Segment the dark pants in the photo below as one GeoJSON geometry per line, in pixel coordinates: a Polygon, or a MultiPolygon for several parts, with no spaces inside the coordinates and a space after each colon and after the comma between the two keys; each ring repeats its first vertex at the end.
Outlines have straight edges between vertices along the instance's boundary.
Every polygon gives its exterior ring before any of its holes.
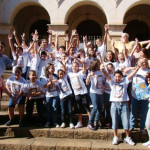
{"type": "Polygon", "coordinates": [[[73,119],[72,115],[73,117],[72,112],[72,95],[68,95],[68,96],[60,100],[61,110],[61,116],[62,122],[66,122],[66,115],[68,109],[69,119],[70,123],[73,123],[73,119]]]}
{"type": "Polygon", "coordinates": [[[26,115],[28,120],[29,118],[28,122],[30,120],[33,113],[34,102],[35,103],[36,102],[37,111],[38,115],[38,120],[39,122],[43,122],[43,99],[45,98],[38,98],[40,99],[36,99],[28,100],[30,99],[27,100],[26,109],[26,115]]]}

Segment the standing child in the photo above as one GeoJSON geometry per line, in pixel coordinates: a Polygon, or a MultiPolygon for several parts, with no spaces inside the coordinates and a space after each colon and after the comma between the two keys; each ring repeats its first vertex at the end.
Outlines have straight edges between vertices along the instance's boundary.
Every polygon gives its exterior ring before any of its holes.
{"type": "Polygon", "coordinates": [[[14,70],[14,75],[9,77],[6,82],[6,87],[8,91],[12,94],[9,99],[8,109],[9,117],[10,120],[6,123],[6,126],[9,126],[13,124],[14,122],[14,111],[15,105],[19,104],[18,105],[19,111],[19,116],[20,120],[19,125],[20,127],[23,126],[23,122],[24,110],[25,98],[22,97],[23,93],[23,87],[26,82],[23,77],[21,77],[22,72],[22,68],[20,67],[16,67],[14,70]]]}
{"type": "Polygon", "coordinates": [[[79,128],[83,126],[82,121],[82,112],[83,108],[85,108],[88,115],[90,118],[90,111],[87,99],[87,89],[84,83],[83,79],[86,72],[85,62],[84,61],[82,62],[83,66],[83,70],[79,71],[79,64],[77,62],[73,62],[72,65],[72,70],[73,72],[68,73],[71,83],[75,96],[75,100],[77,104],[78,114],[79,112],[78,121],[78,122],[76,126],[75,127],[75,128],[79,128]]]}
{"type": "Polygon", "coordinates": [[[54,75],[55,69],[54,64],[52,64],[48,63],[45,69],[45,77],[44,77],[41,79],[42,83],[46,89],[45,93],[46,99],[46,122],[45,127],[47,127],[47,129],[50,125],[50,123],[52,123],[54,127],[58,128],[59,126],[57,122],[57,115],[59,100],[59,94],[58,81],[58,77],[55,73],[54,75]],[[50,120],[50,115],[52,115],[52,120],[50,120]]]}
{"type": "MultiPolygon", "coordinates": [[[[146,119],[146,126],[149,138],[149,142],[148,140],[146,143],[143,143],[144,146],[148,146],[148,148],[150,148],[150,96],[149,98],[149,107],[146,119]]],[[[147,73],[145,80],[146,83],[148,87],[148,88],[150,92],[150,73],[147,73]]]]}
{"type": "Polygon", "coordinates": [[[104,82],[105,78],[103,74],[100,70],[100,64],[99,60],[95,59],[96,60],[91,61],[89,66],[89,70],[91,71],[88,75],[86,81],[86,83],[88,86],[91,81],[90,91],[90,95],[93,107],[93,109],[92,109],[88,125],[87,127],[92,130],[98,129],[98,124],[100,117],[103,105],[103,98],[104,86],[104,82]]]}
{"type": "Polygon", "coordinates": [[[38,126],[42,126],[43,120],[43,107],[44,93],[44,91],[45,93],[44,88],[40,81],[35,78],[37,78],[36,71],[34,70],[30,70],[29,73],[29,79],[30,79],[24,87],[25,89],[25,93],[26,93],[28,98],[27,101],[26,108],[26,112],[27,120],[30,121],[31,119],[31,115],[32,117],[34,104],[36,102],[37,109],[38,115],[38,126]]]}
{"type": "Polygon", "coordinates": [[[119,70],[115,71],[113,80],[105,70],[104,67],[103,63],[101,66],[102,73],[103,72],[107,79],[110,85],[111,89],[110,102],[111,100],[111,111],[112,123],[112,127],[114,131],[114,137],[112,143],[112,144],[117,145],[118,143],[117,131],[119,123],[120,116],[122,121],[123,127],[125,130],[126,138],[124,138],[124,142],[125,142],[131,145],[135,145],[135,144],[129,136],[129,109],[128,102],[129,100],[127,92],[127,88],[130,81],[136,72],[138,71],[139,67],[136,68],[131,74],[124,78],[122,72],[119,70]]]}
{"type": "Polygon", "coordinates": [[[66,125],[66,112],[68,109],[69,116],[70,125],[69,123],[70,128],[72,128],[73,130],[74,126],[73,124],[72,109],[72,91],[68,82],[67,76],[65,75],[65,71],[61,69],[58,70],[58,75],[59,79],[58,81],[60,89],[60,93],[59,98],[60,96],[61,113],[61,119],[62,121],[61,128],[64,128],[66,125]]]}

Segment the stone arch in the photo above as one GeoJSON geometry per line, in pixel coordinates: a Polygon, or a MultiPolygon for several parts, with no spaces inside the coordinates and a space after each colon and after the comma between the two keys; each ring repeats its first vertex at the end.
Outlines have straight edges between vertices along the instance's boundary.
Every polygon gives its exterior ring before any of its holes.
{"type": "Polygon", "coordinates": [[[137,37],[141,40],[145,40],[149,38],[150,36],[150,16],[149,18],[150,10],[150,3],[145,4],[142,2],[143,3],[136,2],[138,3],[134,3],[128,10],[124,16],[124,21],[123,19],[124,24],[127,24],[126,28],[124,30],[125,32],[129,32],[129,34],[132,34],[130,38],[132,40],[134,40],[135,37],[137,37]]]}

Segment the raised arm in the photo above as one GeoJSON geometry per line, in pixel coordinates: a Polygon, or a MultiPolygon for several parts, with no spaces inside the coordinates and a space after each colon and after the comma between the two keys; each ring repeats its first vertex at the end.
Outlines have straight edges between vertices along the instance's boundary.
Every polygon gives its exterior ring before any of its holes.
{"type": "Polygon", "coordinates": [[[117,61],[118,55],[118,53],[115,47],[115,43],[114,40],[111,40],[111,42],[112,50],[115,56],[115,60],[117,61]]]}
{"type": "Polygon", "coordinates": [[[127,76],[128,80],[131,80],[134,75],[136,74],[140,67],[141,66],[138,66],[127,76]]]}
{"type": "Polygon", "coordinates": [[[128,53],[124,42],[122,42],[123,46],[123,52],[126,60],[127,58],[128,60],[128,53]]]}
{"type": "Polygon", "coordinates": [[[107,40],[107,33],[108,35],[109,26],[106,24],[105,23],[104,30],[105,28],[105,33],[103,43],[106,44],[107,40]]]}
{"type": "Polygon", "coordinates": [[[65,38],[66,50],[69,48],[69,37],[67,33],[65,37],[64,40],[65,38]]]}
{"type": "Polygon", "coordinates": [[[21,45],[16,33],[16,30],[15,30],[12,32],[14,36],[18,46],[20,47],[21,45]]]}
{"type": "Polygon", "coordinates": [[[15,50],[12,40],[12,37],[13,39],[12,35],[8,35],[9,45],[12,53],[15,54],[16,54],[15,50]]]}
{"type": "Polygon", "coordinates": [[[137,46],[138,46],[139,42],[138,38],[135,39],[135,44],[131,52],[130,56],[132,57],[135,51],[137,46]]]}
{"type": "Polygon", "coordinates": [[[83,36],[83,39],[84,49],[88,48],[87,47],[87,36],[83,36]]]}
{"type": "Polygon", "coordinates": [[[112,80],[111,79],[111,78],[105,69],[104,64],[101,64],[100,67],[101,70],[105,76],[108,81],[112,80]]]}
{"type": "Polygon", "coordinates": [[[56,33],[55,36],[55,51],[58,52],[58,33],[56,33]]]}
{"type": "Polygon", "coordinates": [[[21,36],[22,40],[22,44],[21,42],[22,47],[29,47],[26,45],[25,38],[25,34],[24,32],[21,36]]]}
{"type": "Polygon", "coordinates": [[[52,44],[52,30],[51,29],[47,29],[49,30],[47,31],[49,35],[48,42],[51,46],[52,44]]]}

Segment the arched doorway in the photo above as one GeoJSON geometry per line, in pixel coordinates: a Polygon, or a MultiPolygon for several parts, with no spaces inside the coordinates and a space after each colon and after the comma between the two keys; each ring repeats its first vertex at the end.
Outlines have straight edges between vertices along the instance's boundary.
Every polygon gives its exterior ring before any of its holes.
{"type": "Polygon", "coordinates": [[[128,21],[126,28],[125,27],[124,32],[128,33],[130,35],[129,38],[131,40],[135,40],[135,38],[138,38],[140,42],[141,41],[149,39],[149,34],[150,36],[149,31],[149,29],[147,24],[142,21],[134,20],[129,22],[128,21]]]}
{"type": "Polygon", "coordinates": [[[150,11],[150,5],[142,4],[140,5],[135,6],[129,10],[126,14],[124,18],[124,24],[127,24],[126,28],[124,29],[124,33],[125,32],[129,33],[130,36],[129,37],[130,40],[135,40],[136,36],[140,41],[147,40],[150,38],[150,15],[149,17],[150,11]]]}
{"type": "MultiPolygon", "coordinates": [[[[93,39],[90,40],[94,40],[94,37],[96,38],[102,35],[102,32],[100,27],[98,23],[92,20],[86,20],[82,22],[77,26],[76,30],[77,29],[79,35],[82,35],[80,37],[81,39],[83,34],[84,35],[88,35],[87,36],[88,39],[93,38],[93,39]]],[[[82,39],[79,40],[81,41],[82,39]]]]}
{"type": "Polygon", "coordinates": [[[18,12],[14,20],[13,25],[15,28],[18,34],[19,35],[20,35],[24,32],[26,33],[26,37],[28,40],[31,39],[31,33],[33,33],[35,29],[37,29],[40,35],[40,38],[42,38],[46,36],[47,28],[47,24],[50,24],[50,19],[49,15],[46,10],[42,7],[37,5],[32,5],[25,7],[18,12]]]}
{"type": "MultiPolygon", "coordinates": [[[[78,7],[74,8],[68,15],[67,20],[67,24],[68,24],[70,28],[69,27],[68,33],[71,34],[71,30],[76,28],[79,34],[80,38],[80,40],[83,35],[87,35],[87,36],[92,38],[94,35],[96,39],[97,36],[103,36],[104,34],[104,26],[107,22],[106,16],[105,15],[101,8],[97,7],[91,3],[91,5],[87,4],[86,5],[81,3],[81,5],[78,4],[78,7]]],[[[90,40],[92,40],[91,38],[90,40]]]]}

